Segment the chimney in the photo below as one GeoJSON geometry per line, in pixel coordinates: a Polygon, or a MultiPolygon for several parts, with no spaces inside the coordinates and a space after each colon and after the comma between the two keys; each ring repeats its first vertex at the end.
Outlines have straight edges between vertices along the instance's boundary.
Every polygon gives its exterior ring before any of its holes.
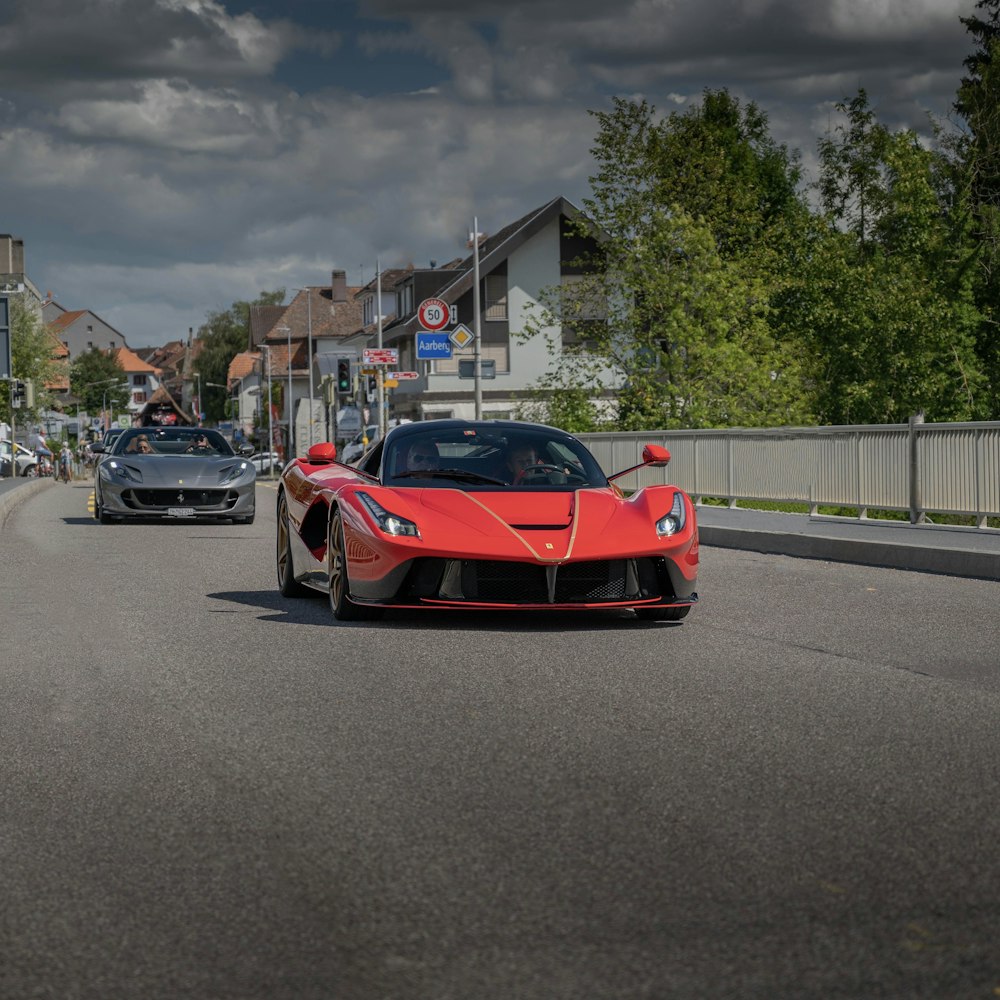
{"type": "Polygon", "coordinates": [[[331,274],[331,298],[333,303],[347,303],[347,283],[345,270],[333,270],[331,274]]]}

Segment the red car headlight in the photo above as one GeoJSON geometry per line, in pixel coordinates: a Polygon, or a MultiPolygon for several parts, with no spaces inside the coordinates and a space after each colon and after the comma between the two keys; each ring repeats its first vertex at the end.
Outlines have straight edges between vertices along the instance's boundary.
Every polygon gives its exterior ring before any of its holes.
{"type": "Polygon", "coordinates": [[[394,536],[403,536],[420,537],[419,531],[415,523],[387,510],[367,493],[359,491],[356,495],[366,509],[371,515],[380,529],[387,534],[394,536]]]}
{"type": "Polygon", "coordinates": [[[663,517],[657,521],[655,526],[658,535],[662,537],[670,536],[682,530],[686,522],[686,509],[681,492],[676,492],[669,512],[663,517]]]}

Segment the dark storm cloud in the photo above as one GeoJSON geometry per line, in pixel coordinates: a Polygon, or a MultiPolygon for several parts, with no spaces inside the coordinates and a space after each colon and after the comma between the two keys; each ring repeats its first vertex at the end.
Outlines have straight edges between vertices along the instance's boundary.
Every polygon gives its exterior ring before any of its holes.
{"type": "Polygon", "coordinates": [[[0,173],[5,178],[0,230],[24,237],[30,275],[71,308],[93,307],[138,344],[160,341],[202,321],[206,313],[265,288],[320,282],[332,267],[346,267],[353,282],[380,256],[386,266],[460,255],[474,213],[485,229],[500,226],[561,193],[577,201],[586,196],[594,122],[588,111],[607,108],[612,95],[645,97],[663,113],[686,109],[708,88],[725,87],[767,112],[774,136],[814,160],[816,140],[835,120],[834,104],[865,86],[882,121],[928,131],[926,113],[947,114],[971,44],[957,16],[972,12],[975,0],[542,0],[526,4],[480,0],[369,0],[318,4],[307,0],[8,0],[0,6],[0,173]]]}
{"type": "Polygon", "coordinates": [[[268,77],[279,60],[295,47],[329,51],[337,45],[336,32],[308,32],[281,18],[264,22],[250,14],[228,16],[223,5],[209,0],[80,0],[8,0],[0,29],[0,86],[25,90],[56,87],[67,84],[77,87],[103,82],[179,77],[198,82],[234,81],[268,77]]]}

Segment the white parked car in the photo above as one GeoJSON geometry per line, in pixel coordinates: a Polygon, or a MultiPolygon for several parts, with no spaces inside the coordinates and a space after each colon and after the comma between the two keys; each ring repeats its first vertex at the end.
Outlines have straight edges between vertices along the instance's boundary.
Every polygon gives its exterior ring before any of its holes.
{"type": "MultiPolygon", "coordinates": [[[[16,470],[18,476],[34,476],[37,472],[37,459],[35,453],[15,442],[16,470]]],[[[0,466],[2,466],[4,475],[9,475],[9,468],[11,453],[11,442],[5,439],[0,441],[0,466]]]]}
{"type": "Polygon", "coordinates": [[[360,432],[345,445],[342,453],[339,457],[344,464],[352,464],[358,460],[367,449],[378,440],[378,425],[370,425],[360,432]]]}
{"type": "MultiPolygon", "coordinates": [[[[344,446],[343,453],[337,457],[345,464],[353,464],[369,449],[379,441],[379,429],[377,425],[369,425],[344,446]]],[[[398,420],[394,418],[388,421],[387,430],[401,423],[411,423],[409,419],[398,420]]]]}
{"type": "Polygon", "coordinates": [[[283,467],[283,462],[281,461],[277,452],[269,453],[257,453],[251,456],[249,460],[259,474],[267,475],[271,468],[271,464],[273,460],[273,467],[275,474],[280,473],[283,467]]]}

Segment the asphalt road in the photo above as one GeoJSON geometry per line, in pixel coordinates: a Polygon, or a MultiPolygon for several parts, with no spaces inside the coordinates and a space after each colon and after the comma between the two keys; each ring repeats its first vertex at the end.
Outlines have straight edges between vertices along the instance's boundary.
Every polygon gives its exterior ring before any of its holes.
{"type": "Polygon", "coordinates": [[[295,998],[446,1000],[450,998],[990,998],[1000,994],[1000,740],[1000,622],[997,583],[704,547],[700,604],[683,624],[639,623],[627,614],[548,617],[404,613],[375,624],[334,624],[323,599],[283,600],[273,588],[273,486],[261,484],[255,525],[99,525],[87,515],[88,485],[52,484],[17,507],[0,530],[0,825],[0,995],[4,998],[295,998]]]}

